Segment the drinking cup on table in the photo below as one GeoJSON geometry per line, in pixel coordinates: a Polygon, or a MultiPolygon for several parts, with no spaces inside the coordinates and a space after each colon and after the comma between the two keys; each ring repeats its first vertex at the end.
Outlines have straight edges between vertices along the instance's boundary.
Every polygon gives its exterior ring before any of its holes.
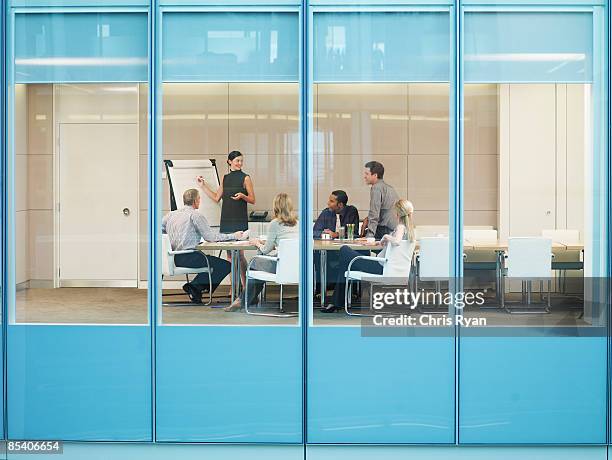
{"type": "Polygon", "coordinates": [[[347,224],[347,239],[349,240],[353,240],[354,238],[354,224],[347,224]]]}
{"type": "Polygon", "coordinates": [[[328,233],[322,233],[321,238],[323,240],[329,240],[331,239],[331,235],[328,233]]]}
{"type": "Polygon", "coordinates": [[[345,239],[346,230],[345,227],[340,227],[338,230],[338,238],[341,239],[345,239]]]}

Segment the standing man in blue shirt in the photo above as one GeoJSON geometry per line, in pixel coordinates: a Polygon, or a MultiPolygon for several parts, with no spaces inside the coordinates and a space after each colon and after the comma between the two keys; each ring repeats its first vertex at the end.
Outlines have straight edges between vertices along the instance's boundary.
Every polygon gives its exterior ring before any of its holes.
{"type": "MultiPolygon", "coordinates": [[[[334,190],[328,198],[327,208],[322,211],[315,223],[313,229],[313,237],[319,239],[323,233],[329,234],[331,238],[338,238],[338,227],[345,227],[349,224],[353,224],[355,229],[355,236],[357,236],[359,227],[359,214],[356,207],[348,204],[348,196],[344,190],[334,190]]],[[[338,257],[337,251],[328,251],[327,258],[327,271],[329,280],[335,280],[337,275],[338,257]]],[[[320,268],[320,253],[315,251],[314,258],[314,263],[316,273],[320,268]]],[[[317,292],[320,292],[320,287],[318,283],[319,277],[316,275],[315,282],[317,285],[317,292]]]]}

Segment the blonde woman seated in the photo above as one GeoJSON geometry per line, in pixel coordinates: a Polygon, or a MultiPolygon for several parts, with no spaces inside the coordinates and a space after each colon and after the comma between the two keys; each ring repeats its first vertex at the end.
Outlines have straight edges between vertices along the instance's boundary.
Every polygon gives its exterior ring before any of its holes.
{"type": "MultiPolygon", "coordinates": [[[[401,199],[394,203],[394,210],[399,222],[393,233],[384,235],[380,241],[383,246],[383,250],[378,253],[377,257],[384,258],[389,244],[394,245],[398,245],[401,240],[415,241],[415,237],[413,219],[414,208],[411,202],[405,199],[401,199]]],[[[320,310],[325,313],[331,313],[337,310],[345,308],[345,285],[346,281],[345,274],[351,261],[358,256],[363,255],[347,246],[342,246],[339,252],[339,257],[340,261],[338,271],[338,275],[332,298],[333,302],[320,310]]],[[[383,270],[383,265],[376,261],[368,260],[358,260],[352,265],[351,269],[355,271],[360,271],[375,274],[382,274],[383,270]]]]}
{"type": "MultiPolygon", "coordinates": [[[[271,222],[266,238],[265,243],[256,238],[250,240],[250,243],[258,247],[258,254],[266,255],[274,252],[277,248],[279,241],[283,239],[295,239],[299,237],[299,230],[297,216],[292,201],[286,193],[279,193],[275,198],[273,202],[273,212],[274,218],[271,222]]],[[[255,280],[250,280],[248,284],[249,291],[246,295],[248,295],[250,305],[254,303],[262,290],[264,285],[263,281],[255,280]]],[[[251,269],[261,271],[274,272],[276,268],[276,262],[268,260],[258,259],[253,264],[251,269]]],[[[229,312],[239,310],[244,304],[245,296],[244,289],[241,296],[235,300],[232,304],[224,309],[229,312]]]]}

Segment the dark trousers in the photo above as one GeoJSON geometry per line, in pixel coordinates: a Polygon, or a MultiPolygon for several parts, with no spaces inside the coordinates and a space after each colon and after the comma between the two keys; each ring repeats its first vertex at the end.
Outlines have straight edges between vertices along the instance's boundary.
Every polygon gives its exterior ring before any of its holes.
{"type": "MultiPolygon", "coordinates": [[[[248,288],[248,293],[246,292],[246,288],[242,291],[240,296],[242,304],[245,305],[245,296],[248,295],[248,304],[253,305],[255,304],[259,295],[262,291],[265,285],[264,281],[249,278],[246,284],[248,288]]],[[[273,274],[276,270],[276,262],[265,260],[256,260],[251,267],[253,270],[260,271],[265,271],[273,274]]]]}
{"type": "MultiPolygon", "coordinates": [[[[339,265],[337,278],[332,299],[333,299],[333,305],[339,308],[345,308],[345,287],[346,281],[345,274],[351,261],[358,256],[363,255],[364,254],[354,250],[347,246],[342,246],[339,252],[339,265]]],[[[375,261],[365,260],[357,260],[351,267],[351,271],[360,271],[375,274],[382,274],[383,268],[381,264],[375,261]]]]}
{"type": "MultiPolygon", "coordinates": [[[[338,275],[338,270],[339,258],[338,251],[327,251],[327,284],[333,283],[336,279],[338,275]]],[[[320,292],[321,288],[320,284],[321,270],[321,256],[320,251],[314,251],[313,258],[315,273],[314,275],[315,277],[314,281],[317,293],[320,292]]]]}
{"type": "Polygon", "coordinates": [[[378,225],[375,234],[375,239],[378,240],[382,239],[383,235],[390,234],[394,231],[390,228],[385,226],[378,225]]]}
{"type": "MultiPolygon", "coordinates": [[[[226,260],[213,256],[207,256],[209,264],[212,269],[211,277],[212,281],[212,292],[214,292],[223,279],[231,272],[231,264],[226,260]]],[[[177,267],[196,268],[206,267],[206,257],[199,251],[186,254],[177,254],[175,257],[175,263],[177,267]]],[[[208,287],[209,280],[208,273],[199,273],[190,283],[201,292],[208,287]]]]}

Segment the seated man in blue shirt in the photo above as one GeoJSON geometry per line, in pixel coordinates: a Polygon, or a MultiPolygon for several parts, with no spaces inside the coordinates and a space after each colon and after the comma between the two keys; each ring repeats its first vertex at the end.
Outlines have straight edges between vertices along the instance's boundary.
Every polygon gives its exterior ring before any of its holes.
{"type": "MultiPolygon", "coordinates": [[[[313,237],[319,239],[323,233],[329,234],[331,238],[338,238],[337,226],[346,228],[349,223],[354,225],[355,236],[358,236],[359,226],[359,214],[356,207],[348,204],[348,197],[345,191],[341,190],[334,190],[328,198],[327,208],[322,211],[315,223],[313,229],[313,237]]],[[[327,258],[327,280],[335,280],[338,263],[338,256],[337,251],[328,251],[327,258]]],[[[320,267],[320,253],[315,251],[314,258],[315,271],[320,267]]],[[[317,285],[317,292],[319,292],[320,286],[318,286],[319,276],[314,280],[317,285]]]]}
{"type": "MultiPolygon", "coordinates": [[[[162,233],[168,234],[172,251],[193,250],[193,252],[175,255],[174,262],[177,267],[200,268],[207,266],[206,258],[203,253],[195,249],[202,239],[211,242],[239,240],[243,237],[243,232],[239,231],[231,234],[223,234],[212,230],[203,214],[198,211],[201,199],[199,192],[195,189],[187,189],[183,195],[183,207],[165,215],[162,221],[162,233]]],[[[208,286],[208,273],[199,273],[192,282],[184,284],[183,289],[194,303],[201,303],[202,292],[210,289],[212,293],[229,273],[231,269],[230,263],[218,257],[208,256],[208,262],[212,271],[211,276],[212,286],[208,286]]]]}

